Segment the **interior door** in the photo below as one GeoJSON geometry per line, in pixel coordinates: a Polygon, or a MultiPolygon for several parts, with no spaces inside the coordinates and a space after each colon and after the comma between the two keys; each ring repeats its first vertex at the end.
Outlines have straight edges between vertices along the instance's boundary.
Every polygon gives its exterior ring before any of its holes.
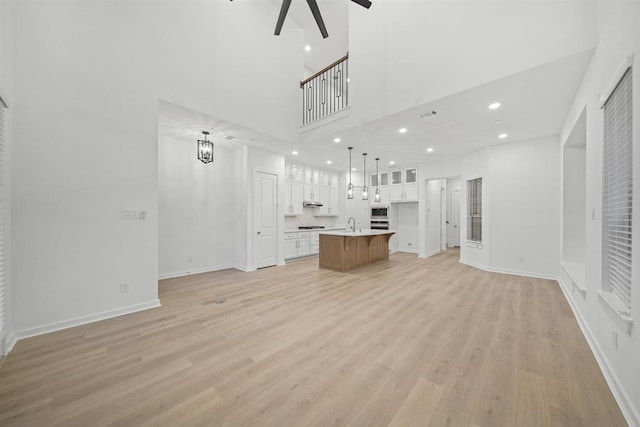
{"type": "Polygon", "coordinates": [[[256,268],[261,268],[276,265],[277,261],[277,175],[261,172],[255,172],[254,177],[254,258],[256,268]]]}
{"type": "Polygon", "coordinates": [[[452,245],[456,247],[460,247],[460,204],[461,190],[454,190],[452,194],[452,213],[451,217],[452,235],[452,245]]]}

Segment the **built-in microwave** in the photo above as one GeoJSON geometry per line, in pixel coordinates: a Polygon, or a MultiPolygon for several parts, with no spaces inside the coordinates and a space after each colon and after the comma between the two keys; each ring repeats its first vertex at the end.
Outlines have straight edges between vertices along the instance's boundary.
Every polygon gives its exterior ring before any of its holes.
{"type": "Polygon", "coordinates": [[[369,208],[371,209],[371,219],[389,219],[389,207],[387,206],[377,206],[369,208]]]}

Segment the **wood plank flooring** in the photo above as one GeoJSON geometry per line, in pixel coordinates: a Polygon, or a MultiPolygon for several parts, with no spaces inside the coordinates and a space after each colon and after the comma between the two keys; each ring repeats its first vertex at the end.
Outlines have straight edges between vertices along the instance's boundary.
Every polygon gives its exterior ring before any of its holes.
{"type": "Polygon", "coordinates": [[[0,369],[0,426],[246,426],[621,426],[626,424],[556,282],[484,272],[458,263],[459,251],[452,250],[425,260],[403,253],[392,254],[389,260],[344,274],[317,268],[317,257],[249,273],[230,270],[160,281],[161,308],[19,341],[0,369]]]}

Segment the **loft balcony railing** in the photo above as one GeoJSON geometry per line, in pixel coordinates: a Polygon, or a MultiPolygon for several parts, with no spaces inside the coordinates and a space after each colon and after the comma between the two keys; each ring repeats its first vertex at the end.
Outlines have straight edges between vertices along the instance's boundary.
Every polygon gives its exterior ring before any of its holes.
{"type": "Polygon", "coordinates": [[[305,80],[300,82],[300,86],[302,90],[302,104],[303,108],[302,121],[304,125],[317,121],[348,107],[348,54],[305,80]]]}

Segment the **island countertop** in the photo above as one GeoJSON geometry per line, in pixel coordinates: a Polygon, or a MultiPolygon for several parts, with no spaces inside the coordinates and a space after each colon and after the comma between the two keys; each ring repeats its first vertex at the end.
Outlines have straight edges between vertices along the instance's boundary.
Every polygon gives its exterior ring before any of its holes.
{"type": "Polygon", "coordinates": [[[345,229],[337,231],[320,231],[320,233],[318,234],[325,235],[352,237],[375,236],[380,235],[393,234],[397,232],[394,230],[383,230],[361,229],[355,231],[349,230],[343,230],[345,229]]]}

